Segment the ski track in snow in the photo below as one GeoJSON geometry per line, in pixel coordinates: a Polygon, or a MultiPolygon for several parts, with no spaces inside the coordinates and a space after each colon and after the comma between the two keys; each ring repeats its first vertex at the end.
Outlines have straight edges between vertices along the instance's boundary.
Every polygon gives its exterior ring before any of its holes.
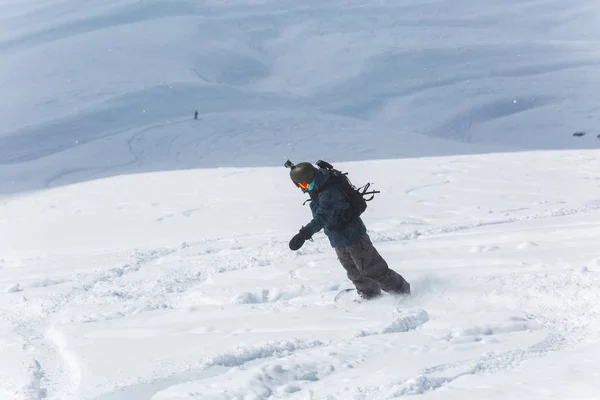
{"type": "MultiPolygon", "coordinates": [[[[73,303],[84,302],[94,291],[96,287],[104,283],[115,284],[118,279],[129,274],[137,272],[146,265],[176,251],[171,249],[159,249],[149,252],[135,254],[133,262],[82,279],[68,291],[64,293],[53,293],[35,298],[31,300],[27,298],[27,290],[23,289],[22,303],[25,309],[20,307],[8,313],[3,312],[21,338],[21,345],[26,352],[32,354],[31,363],[31,380],[29,386],[31,400],[45,399],[49,392],[55,399],[68,399],[75,398],[80,381],[81,370],[76,357],[68,348],[67,340],[62,332],[56,327],[60,320],[61,312],[73,303]],[[55,368],[59,365],[58,372],[48,372],[44,367],[47,363],[55,368]],[[25,310],[37,310],[36,315],[25,310]]],[[[114,317],[103,315],[90,319],[90,317],[78,318],[78,320],[95,320],[114,317]]],[[[112,295],[121,296],[113,288],[112,295]]],[[[152,305],[148,304],[144,308],[152,309],[152,305]]]]}

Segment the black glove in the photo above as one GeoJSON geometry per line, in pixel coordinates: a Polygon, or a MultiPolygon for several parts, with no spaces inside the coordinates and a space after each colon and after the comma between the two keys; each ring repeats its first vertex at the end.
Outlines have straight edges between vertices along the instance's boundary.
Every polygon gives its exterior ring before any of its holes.
{"type": "Polygon", "coordinates": [[[303,226],[300,230],[298,234],[297,234],[290,240],[289,245],[290,249],[294,251],[298,250],[302,247],[306,240],[308,240],[312,238],[312,234],[310,230],[310,228],[306,227],[303,226]]]}

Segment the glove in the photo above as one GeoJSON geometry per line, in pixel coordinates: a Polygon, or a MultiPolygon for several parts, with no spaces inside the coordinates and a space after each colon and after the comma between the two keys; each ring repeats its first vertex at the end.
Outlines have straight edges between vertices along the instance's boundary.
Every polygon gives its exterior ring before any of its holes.
{"type": "Polygon", "coordinates": [[[289,245],[290,249],[294,251],[298,250],[299,249],[304,245],[305,241],[310,239],[312,238],[312,234],[310,230],[310,228],[306,227],[303,226],[300,230],[298,234],[297,234],[290,240],[289,245]]]}

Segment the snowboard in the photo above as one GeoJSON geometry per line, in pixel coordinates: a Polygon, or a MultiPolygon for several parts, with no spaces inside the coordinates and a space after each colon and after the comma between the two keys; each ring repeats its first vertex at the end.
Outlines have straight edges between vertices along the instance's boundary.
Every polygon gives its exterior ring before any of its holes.
{"type": "MultiPolygon", "coordinates": [[[[335,295],[334,299],[334,303],[342,303],[350,301],[354,303],[361,303],[367,301],[372,301],[385,296],[389,298],[390,294],[386,293],[382,293],[381,295],[374,299],[370,300],[366,300],[356,294],[356,288],[346,288],[341,290],[335,295]],[[354,296],[350,295],[354,292],[354,296]]],[[[401,300],[405,296],[400,296],[401,300]]],[[[393,297],[397,296],[391,295],[393,297]]]]}
{"type": "Polygon", "coordinates": [[[355,288],[345,288],[347,289],[342,289],[342,290],[338,292],[334,298],[334,302],[337,302],[344,297],[353,292],[357,292],[355,288]]]}

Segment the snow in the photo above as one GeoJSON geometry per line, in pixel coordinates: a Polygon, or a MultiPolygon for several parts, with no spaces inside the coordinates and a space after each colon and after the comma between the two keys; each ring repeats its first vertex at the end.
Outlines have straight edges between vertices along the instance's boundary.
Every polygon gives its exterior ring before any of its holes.
{"type": "Polygon", "coordinates": [[[283,0],[77,2],[73,0],[0,2],[0,349],[0,400],[359,399],[379,400],[415,396],[426,399],[592,399],[600,397],[598,362],[600,355],[600,158],[598,133],[600,9],[592,0],[505,1],[494,4],[474,0],[294,2],[283,0]],[[337,293],[351,285],[322,232],[296,252],[289,251],[288,241],[310,217],[305,196],[290,182],[283,164],[288,157],[295,162],[325,159],[347,172],[355,184],[371,183],[380,191],[364,215],[372,241],[390,265],[411,283],[413,294],[405,299],[390,295],[358,304],[352,291],[333,301],[337,293]]]}

